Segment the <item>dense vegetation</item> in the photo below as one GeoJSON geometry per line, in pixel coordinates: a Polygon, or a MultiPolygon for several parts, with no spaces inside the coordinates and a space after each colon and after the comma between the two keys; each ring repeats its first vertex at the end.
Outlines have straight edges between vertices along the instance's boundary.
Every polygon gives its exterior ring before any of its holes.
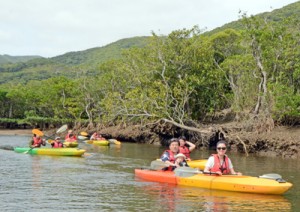
{"type": "MultiPolygon", "coordinates": [[[[300,113],[300,69],[299,64],[300,45],[299,24],[297,16],[282,16],[277,20],[261,16],[249,17],[243,14],[239,23],[242,27],[237,29],[227,28],[209,35],[201,33],[197,26],[190,29],[175,30],[166,37],[157,36],[154,32],[150,38],[141,38],[141,44],[125,49],[121,56],[103,59],[97,59],[100,54],[91,54],[96,49],[88,50],[89,54],[71,53],[64,55],[65,59],[59,57],[48,59],[36,59],[24,64],[21,72],[13,68],[3,70],[1,75],[19,77],[18,82],[14,79],[1,85],[0,90],[0,116],[3,122],[7,123],[7,119],[29,124],[48,123],[55,124],[60,120],[69,121],[107,124],[130,123],[137,123],[141,124],[163,120],[180,125],[190,125],[216,116],[221,111],[230,111],[238,121],[246,120],[252,122],[253,126],[268,129],[274,127],[274,121],[291,124],[299,123],[300,113]],[[42,79],[40,73],[45,74],[42,79]],[[22,77],[25,72],[27,77],[22,77]]],[[[295,8],[299,8],[300,3],[295,3],[295,8]]]]}

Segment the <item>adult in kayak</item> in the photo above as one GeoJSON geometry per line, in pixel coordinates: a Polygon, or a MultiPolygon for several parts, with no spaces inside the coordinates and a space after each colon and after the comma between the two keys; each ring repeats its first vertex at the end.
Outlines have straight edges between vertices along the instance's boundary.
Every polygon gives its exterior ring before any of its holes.
{"type": "Polygon", "coordinates": [[[169,167],[163,168],[163,170],[167,170],[171,171],[180,166],[178,162],[176,162],[175,154],[176,155],[181,152],[179,152],[179,145],[180,147],[179,140],[176,138],[172,138],[169,142],[169,149],[164,151],[161,157],[161,160],[169,167]]]}
{"type": "Polygon", "coordinates": [[[196,145],[188,141],[187,140],[185,136],[181,136],[180,138],[179,136],[180,148],[179,146],[180,152],[180,153],[184,154],[186,156],[186,160],[191,160],[190,155],[190,153],[195,149],[196,145]]]}
{"type": "Polygon", "coordinates": [[[61,141],[60,137],[56,137],[55,139],[51,144],[52,148],[63,148],[63,143],[61,141]]]}
{"type": "Polygon", "coordinates": [[[107,140],[103,137],[101,136],[103,135],[96,133],[98,132],[94,132],[90,138],[90,140],[107,140]]]}
{"type": "Polygon", "coordinates": [[[45,146],[46,144],[46,143],[45,139],[41,139],[43,138],[36,134],[33,134],[33,136],[29,143],[29,147],[32,148],[38,148],[42,146],[42,145],[45,146]]]}
{"type": "Polygon", "coordinates": [[[231,161],[226,154],[227,146],[226,142],[223,140],[219,141],[216,146],[217,154],[212,154],[209,158],[205,166],[204,172],[214,172],[218,174],[219,175],[227,174],[238,175],[242,175],[242,173],[238,172],[236,172],[233,168],[231,161]]]}
{"type": "Polygon", "coordinates": [[[72,130],[69,130],[67,135],[65,137],[65,141],[69,142],[73,142],[77,141],[77,139],[76,135],[74,135],[72,130]]]}

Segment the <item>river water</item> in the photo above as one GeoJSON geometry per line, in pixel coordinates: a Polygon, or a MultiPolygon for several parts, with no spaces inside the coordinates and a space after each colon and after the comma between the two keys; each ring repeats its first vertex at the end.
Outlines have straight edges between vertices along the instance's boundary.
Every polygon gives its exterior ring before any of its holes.
{"type": "MultiPolygon", "coordinates": [[[[217,191],[181,186],[175,186],[161,183],[149,182],[134,178],[134,168],[149,167],[151,161],[160,156],[164,148],[145,144],[122,143],[122,146],[98,147],[80,142],[80,148],[86,149],[88,153],[83,157],[61,157],[32,155],[17,153],[7,150],[0,149],[1,164],[0,169],[0,199],[1,211],[98,211],[299,211],[300,205],[299,201],[300,191],[300,163],[296,160],[289,159],[248,156],[228,152],[236,170],[248,175],[257,176],[268,173],[276,173],[282,175],[283,179],[293,183],[294,187],[283,195],[261,195],[233,192],[217,191]]],[[[0,146],[27,146],[29,136],[0,136],[0,146]]],[[[195,150],[191,157],[196,159],[206,158],[213,152],[195,150]]]]}

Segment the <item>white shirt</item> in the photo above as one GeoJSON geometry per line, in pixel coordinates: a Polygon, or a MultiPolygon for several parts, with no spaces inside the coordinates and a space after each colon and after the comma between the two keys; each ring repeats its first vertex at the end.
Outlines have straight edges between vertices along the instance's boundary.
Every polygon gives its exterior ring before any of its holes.
{"type": "MultiPolygon", "coordinates": [[[[205,166],[206,168],[207,166],[210,170],[214,165],[214,157],[212,156],[210,156],[205,166]]],[[[229,165],[229,169],[232,169],[233,167],[232,163],[229,157],[228,159],[229,165]]]]}

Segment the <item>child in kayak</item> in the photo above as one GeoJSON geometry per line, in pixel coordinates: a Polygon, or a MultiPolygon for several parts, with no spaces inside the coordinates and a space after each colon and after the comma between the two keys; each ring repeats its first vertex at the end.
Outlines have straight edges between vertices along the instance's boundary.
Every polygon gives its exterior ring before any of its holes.
{"type": "Polygon", "coordinates": [[[180,153],[176,155],[175,156],[175,164],[176,164],[181,167],[189,167],[186,161],[186,156],[184,154],[180,153]]]}

